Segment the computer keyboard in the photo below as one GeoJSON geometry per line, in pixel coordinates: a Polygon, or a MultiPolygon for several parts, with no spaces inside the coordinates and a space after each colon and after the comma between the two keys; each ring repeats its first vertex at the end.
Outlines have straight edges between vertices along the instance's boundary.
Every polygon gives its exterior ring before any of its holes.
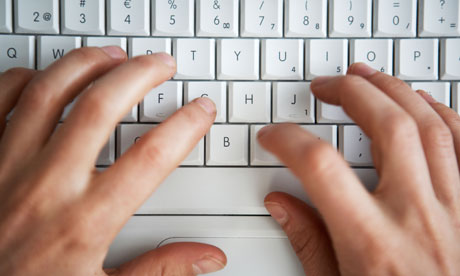
{"type": "MultiPolygon", "coordinates": [[[[257,132],[265,125],[272,123],[295,122],[339,150],[368,187],[372,189],[377,182],[367,137],[340,108],[317,101],[310,90],[310,81],[320,75],[346,75],[347,67],[354,62],[364,62],[377,70],[404,79],[415,89],[426,89],[435,99],[459,111],[460,99],[460,4],[457,0],[190,0],[0,0],[0,73],[16,66],[41,70],[70,51],[79,47],[116,45],[124,49],[130,57],[158,52],[171,53],[177,61],[177,72],[173,79],[154,89],[125,116],[100,154],[96,165],[103,168],[109,166],[147,131],[163,121],[183,105],[199,97],[210,97],[218,107],[215,124],[182,164],[138,211],[137,215],[267,215],[263,202],[264,195],[275,190],[285,191],[307,200],[298,182],[276,158],[261,148],[256,139],[257,132]]],[[[62,116],[63,121],[71,107],[71,103],[62,116]]]]}

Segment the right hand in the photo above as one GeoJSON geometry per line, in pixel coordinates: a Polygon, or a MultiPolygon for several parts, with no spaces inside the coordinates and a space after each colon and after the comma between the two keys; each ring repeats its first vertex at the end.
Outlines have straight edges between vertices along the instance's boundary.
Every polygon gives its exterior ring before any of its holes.
{"type": "Polygon", "coordinates": [[[402,81],[374,70],[363,64],[356,64],[350,67],[347,76],[318,78],[310,86],[317,97],[328,103],[342,106],[347,114],[356,122],[371,139],[373,158],[380,181],[376,190],[371,193],[367,191],[348,165],[335,149],[294,125],[269,126],[259,132],[259,142],[287,165],[302,182],[303,186],[319,213],[298,199],[283,193],[272,193],[266,197],[265,204],[272,216],[282,225],[303,265],[306,274],[310,276],[321,275],[460,275],[460,180],[459,171],[460,145],[460,119],[457,113],[434,100],[422,90],[416,93],[402,81]]]}

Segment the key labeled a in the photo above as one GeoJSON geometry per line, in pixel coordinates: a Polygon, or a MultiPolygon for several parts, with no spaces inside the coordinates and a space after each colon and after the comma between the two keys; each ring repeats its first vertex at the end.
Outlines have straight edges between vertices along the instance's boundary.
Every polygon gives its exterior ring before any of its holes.
{"type": "Polygon", "coordinates": [[[290,80],[303,80],[303,40],[296,39],[283,40],[279,39],[262,40],[262,79],[273,80],[279,79],[290,80]]]}

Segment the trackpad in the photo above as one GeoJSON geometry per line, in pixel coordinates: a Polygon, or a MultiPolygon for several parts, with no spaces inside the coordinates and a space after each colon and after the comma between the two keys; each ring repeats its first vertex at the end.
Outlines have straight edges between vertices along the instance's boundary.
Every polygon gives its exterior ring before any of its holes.
{"type": "Polygon", "coordinates": [[[245,275],[258,276],[278,276],[282,275],[297,276],[301,276],[305,275],[301,265],[294,252],[287,238],[169,238],[160,243],[160,246],[167,244],[179,242],[195,242],[211,244],[218,247],[225,252],[227,259],[227,265],[223,270],[205,275],[220,276],[241,276],[245,275]]]}

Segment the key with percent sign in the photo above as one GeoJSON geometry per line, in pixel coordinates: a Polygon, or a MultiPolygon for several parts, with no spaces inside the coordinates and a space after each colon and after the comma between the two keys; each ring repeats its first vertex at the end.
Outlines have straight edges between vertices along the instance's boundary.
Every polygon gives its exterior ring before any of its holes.
{"type": "Polygon", "coordinates": [[[194,36],[194,0],[159,0],[153,2],[152,9],[152,34],[155,36],[194,36]]]}
{"type": "Polygon", "coordinates": [[[199,0],[197,3],[198,14],[197,12],[197,36],[202,36],[233,37],[237,37],[239,28],[238,24],[239,18],[238,20],[239,0],[199,0]]]}

